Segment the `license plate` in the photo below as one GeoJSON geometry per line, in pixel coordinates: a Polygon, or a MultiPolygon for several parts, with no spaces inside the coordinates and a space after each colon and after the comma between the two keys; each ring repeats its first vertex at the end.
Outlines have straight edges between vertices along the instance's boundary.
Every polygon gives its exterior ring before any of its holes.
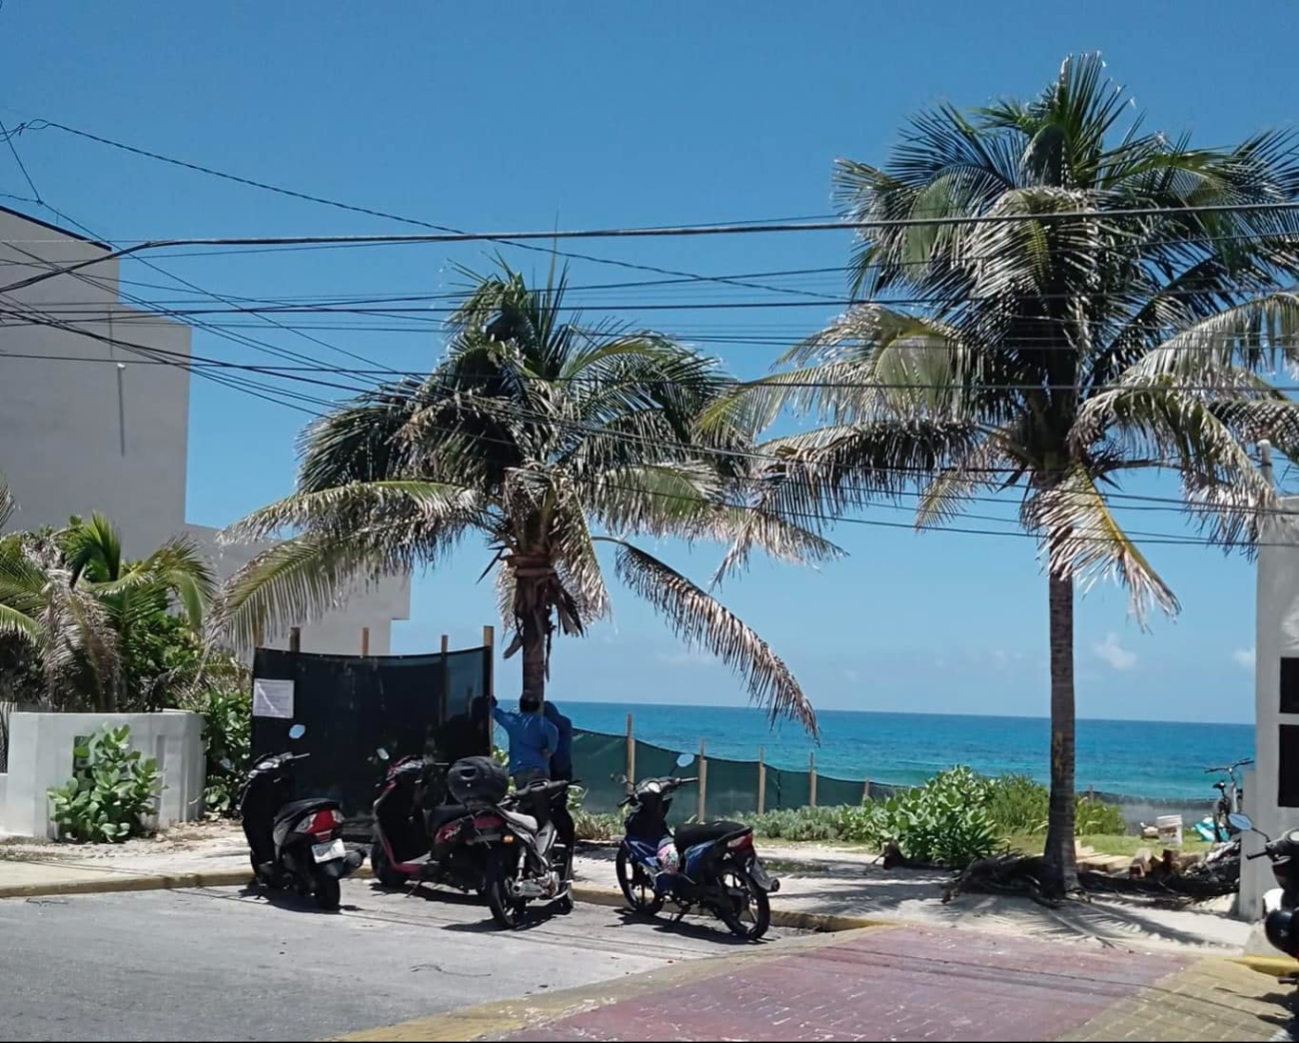
{"type": "Polygon", "coordinates": [[[326,843],[312,845],[312,851],[315,863],[319,863],[346,858],[346,849],[342,838],[326,843]]]}

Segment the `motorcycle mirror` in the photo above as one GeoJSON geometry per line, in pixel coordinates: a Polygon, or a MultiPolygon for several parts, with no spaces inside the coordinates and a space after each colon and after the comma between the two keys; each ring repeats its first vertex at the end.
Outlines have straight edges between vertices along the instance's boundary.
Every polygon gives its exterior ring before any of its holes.
{"type": "Polygon", "coordinates": [[[1229,823],[1238,830],[1243,832],[1250,831],[1254,831],[1255,827],[1250,816],[1243,813],[1233,813],[1228,816],[1229,823]]]}
{"type": "Polygon", "coordinates": [[[677,767],[682,768],[688,767],[690,765],[694,762],[695,758],[694,754],[685,753],[681,753],[676,760],[677,767]]]}
{"type": "Polygon", "coordinates": [[[290,739],[295,740],[301,739],[306,733],[305,725],[300,724],[294,724],[290,729],[288,735],[290,739]]]}

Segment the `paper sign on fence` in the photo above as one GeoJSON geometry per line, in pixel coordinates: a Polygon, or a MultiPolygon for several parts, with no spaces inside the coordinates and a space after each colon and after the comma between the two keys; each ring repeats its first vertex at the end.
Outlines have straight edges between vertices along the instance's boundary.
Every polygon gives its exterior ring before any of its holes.
{"type": "Polygon", "coordinates": [[[294,715],[294,680],[276,680],[255,678],[252,711],[253,716],[272,718],[291,719],[294,715]]]}

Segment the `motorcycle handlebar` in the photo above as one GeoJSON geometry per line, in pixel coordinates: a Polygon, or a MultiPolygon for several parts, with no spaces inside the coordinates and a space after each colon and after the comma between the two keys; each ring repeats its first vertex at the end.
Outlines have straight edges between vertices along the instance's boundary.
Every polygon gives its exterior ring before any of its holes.
{"type": "Polygon", "coordinates": [[[1265,850],[1254,853],[1245,855],[1247,860],[1253,860],[1264,856],[1269,853],[1265,850]]]}

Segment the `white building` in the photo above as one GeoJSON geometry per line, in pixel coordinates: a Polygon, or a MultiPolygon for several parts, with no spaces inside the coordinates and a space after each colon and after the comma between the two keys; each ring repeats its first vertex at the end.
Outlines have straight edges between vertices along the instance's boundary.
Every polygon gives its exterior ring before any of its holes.
{"type": "MultiPolygon", "coordinates": [[[[119,300],[119,260],[106,259],[79,270],[6,292],[0,290],[0,466],[20,507],[10,527],[23,528],[65,524],[70,515],[102,511],[121,528],[128,555],[144,555],[174,535],[188,533],[208,552],[222,578],[232,573],[253,549],[217,546],[215,530],[185,520],[190,373],[184,366],[190,355],[191,329],[182,323],[129,306],[119,300]],[[175,360],[180,366],[147,361],[113,341],[118,339],[156,351],[155,359],[175,360]]],[[[349,598],[345,608],[301,629],[302,650],[360,653],[365,627],[372,655],[389,653],[392,620],[409,618],[409,578],[385,582],[349,598]]],[[[111,248],[0,206],[0,287],[10,286],[52,269],[109,256],[111,248]]]]}

